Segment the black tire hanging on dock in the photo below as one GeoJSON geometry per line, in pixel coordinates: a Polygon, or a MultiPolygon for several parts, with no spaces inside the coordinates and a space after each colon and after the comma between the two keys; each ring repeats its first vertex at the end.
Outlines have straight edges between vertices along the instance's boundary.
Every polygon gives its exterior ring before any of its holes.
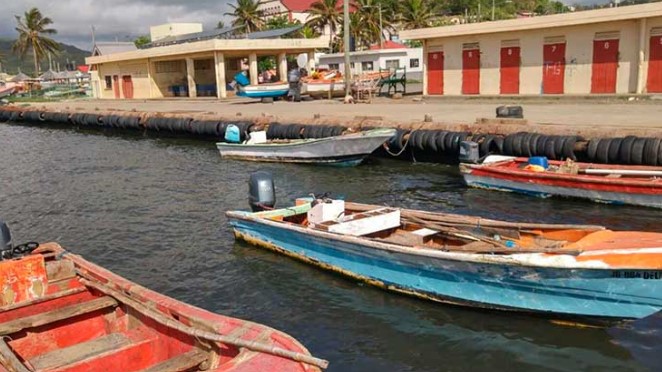
{"type": "Polygon", "coordinates": [[[643,165],[644,151],[645,146],[647,139],[645,138],[637,138],[633,143],[630,156],[631,164],[636,165],[643,165]]]}
{"type": "Polygon", "coordinates": [[[15,111],[11,112],[9,121],[13,122],[17,122],[21,121],[21,113],[18,111],[15,111]]]}
{"type": "Polygon", "coordinates": [[[538,155],[538,146],[537,148],[539,138],[543,135],[537,133],[533,133],[531,137],[529,138],[528,145],[529,152],[531,156],[535,156],[538,155]]]}
{"type": "Polygon", "coordinates": [[[395,133],[393,137],[389,140],[387,144],[388,148],[391,153],[397,153],[401,151],[402,150],[403,142],[403,138],[406,133],[408,133],[409,132],[398,128],[395,133]]]}
{"type": "Polygon", "coordinates": [[[426,137],[425,146],[427,151],[431,153],[437,153],[438,151],[437,146],[436,139],[440,133],[440,131],[436,131],[432,130],[434,131],[430,131],[426,137]]]}
{"type": "Polygon", "coordinates": [[[513,142],[515,138],[518,135],[515,133],[507,135],[504,139],[503,150],[504,155],[514,155],[513,148],[513,142]]]}
{"type": "Polygon", "coordinates": [[[553,136],[549,136],[546,142],[545,141],[545,146],[544,153],[547,158],[551,160],[556,160],[555,145],[556,138],[553,136]]]}
{"type": "Polygon", "coordinates": [[[555,146],[554,151],[556,156],[556,160],[562,160],[563,151],[565,143],[568,138],[567,136],[556,136],[555,141],[555,146]]]}
{"type": "Polygon", "coordinates": [[[655,166],[658,165],[658,153],[662,139],[658,138],[647,138],[644,148],[643,159],[643,165],[655,166]]]}
{"type": "Polygon", "coordinates": [[[611,139],[609,138],[603,138],[599,141],[596,153],[596,158],[597,162],[601,163],[606,164],[609,162],[609,151],[611,143],[611,139]]]}
{"type": "Polygon", "coordinates": [[[445,151],[445,140],[446,136],[450,133],[447,131],[440,131],[435,138],[436,143],[437,153],[444,153],[445,151]]]}
{"type": "Polygon", "coordinates": [[[9,119],[9,112],[4,110],[0,110],[0,122],[7,122],[9,119]]]}
{"type": "Polygon", "coordinates": [[[568,136],[565,141],[564,144],[561,155],[561,159],[570,159],[576,162],[577,158],[575,152],[575,146],[578,141],[582,140],[582,137],[578,136],[568,136]]]}
{"type": "Polygon", "coordinates": [[[660,166],[662,166],[662,144],[661,144],[658,150],[657,164],[660,166]]]}
{"type": "Polygon", "coordinates": [[[523,156],[527,157],[531,157],[533,153],[531,144],[532,140],[535,135],[535,133],[527,133],[522,136],[522,145],[521,143],[522,152],[523,156]]]}
{"type": "Polygon", "coordinates": [[[524,137],[527,134],[524,132],[519,132],[514,135],[512,149],[514,155],[517,156],[521,156],[523,155],[522,144],[524,137]]]}
{"type": "Polygon", "coordinates": [[[346,127],[338,125],[334,127],[334,136],[339,136],[343,134],[347,129],[346,127]]]}
{"type": "Polygon", "coordinates": [[[632,164],[632,151],[633,145],[637,138],[636,136],[626,136],[621,143],[619,151],[619,161],[623,164],[632,164]]]}
{"type": "Polygon", "coordinates": [[[589,140],[586,152],[588,159],[592,161],[596,161],[596,158],[597,150],[600,140],[599,138],[594,138],[590,140],[589,140]]]}
{"type": "Polygon", "coordinates": [[[624,139],[622,138],[612,138],[610,146],[608,152],[608,163],[611,164],[618,164],[619,162],[620,147],[624,139]]]}

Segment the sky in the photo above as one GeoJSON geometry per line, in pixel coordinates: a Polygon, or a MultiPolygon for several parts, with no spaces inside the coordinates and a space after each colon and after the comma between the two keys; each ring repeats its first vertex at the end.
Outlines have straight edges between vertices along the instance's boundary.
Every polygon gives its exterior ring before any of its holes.
{"type": "Polygon", "coordinates": [[[230,10],[228,3],[235,0],[0,0],[0,37],[16,38],[14,15],[21,15],[30,8],[37,7],[43,15],[51,18],[54,22],[53,26],[58,32],[54,39],[67,44],[72,44],[84,50],[91,50],[91,27],[95,26],[96,40],[107,41],[131,41],[138,36],[149,34],[149,26],[172,22],[192,22],[203,23],[204,30],[209,30],[215,27],[219,19],[228,23],[228,18],[222,15],[230,10]]]}
{"type": "MultiPolygon", "coordinates": [[[[21,15],[33,6],[39,8],[43,15],[53,18],[53,26],[58,32],[56,39],[61,42],[74,45],[85,50],[91,50],[91,26],[95,27],[97,41],[131,41],[138,36],[149,34],[149,26],[172,22],[194,22],[203,23],[204,30],[210,30],[222,19],[228,24],[229,19],[222,14],[230,10],[228,3],[236,0],[0,0],[0,37],[16,38],[14,15],[21,15]]],[[[606,0],[568,0],[564,2],[571,4],[580,3],[587,4],[608,1],[606,0]]]]}

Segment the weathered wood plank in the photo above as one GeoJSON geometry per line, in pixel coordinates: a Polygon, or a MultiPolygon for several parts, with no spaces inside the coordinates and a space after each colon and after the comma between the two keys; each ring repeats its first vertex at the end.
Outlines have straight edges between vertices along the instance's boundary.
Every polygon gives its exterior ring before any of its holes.
{"type": "Polygon", "coordinates": [[[93,300],[78,304],[66,306],[59,309],[14,320],[0,324],[0,335],[5,335],[15,333],[27,328],[37,327],[76,316],[111,307],[117,306],[117,301],[111,297],[105,296],[93,300]]]}
{"type": "Polygon", "coordinates": [[[131,344],[131,340],[126,336],[120,333],[111,333],[111,334],[65,348],[55,350],[51,352],[34,357],[30,360],[30,364],[37,370],[46,370],[60,367],[76,363],[110,351],[117,350],[131,344]]]}
{"type": "Polygon", "coordinates": [[[186,353],[177,356],[155,365],[147,369],[140,371],[143,372],[177,372],[189,370],[199,365],[207,360],[208,354],[198,349],[194,349],[186,353]]]}
{"type": "Polygon", "coordinates": [[[25,366],[18,358],[3,338],[0,338],[0,362],[1,366],[5,368],[10,372],[31,372],[25,366]]]}
{"type": "Polygon", "coordinates": [[[46,263],[46,267],[47,275],[49,282],[53,282],[72,278],[76,275],[75,272],[74,263],[69,260],[61,260],[57,261],[51,261],[46,263]]]}

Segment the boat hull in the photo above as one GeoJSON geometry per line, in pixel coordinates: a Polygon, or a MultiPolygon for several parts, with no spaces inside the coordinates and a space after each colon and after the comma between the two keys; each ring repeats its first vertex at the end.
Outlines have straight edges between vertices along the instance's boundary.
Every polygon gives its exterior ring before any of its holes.
{"type": "Polygon", "coordinates": [[[263,85],[251,85],[239,88],[237,95],[240,96],[250,98],[272,98],[284,96],[288,93],[289,89],[289,84],[265,84],[263,85]]]}
{"type": "Polygon", "coordinates": [[[609,180],[598,182],[586,176],[558,175],[539,174],[532,172],[508,172],[493,170],[488,166],[460,164],[460,170],[466,184],[471,187],[502,191],[514,192],[539,197],[550,197],[555,196],[585,199],[597,202],[620,205],[624,204],[657,208],[662,208],[662,183],[654,184],[628,183],[609,180]]]}
{"type": "Polygon", "coordinates": [[[313,97],[320,98],[324,98],[329,96],[330,93],[332,97],[339,97],[344,96],[345,92],[345,85],[343,81],[339,82],[309,82],[304,84],[304,92],[313,97]]]}
{"type": "Polygon", "coordinates": [[[217,147],[222,158],[272,162],[282,162],[316,164],[344,166],[352,166],[360,164],[365,158],[395,134],[395,129],[377,129],[369,131],[348,135],[315,139],[293,141],[289,143],[275,144],[255,144],[251,145],[243,144],[217,143],[217,147]]]}
{"type": "Polygon", "coordinates": [[[554,268],[502,263],[458,260],[453,254],[432,256],[408,254],[396,250],[378,249],[354,239],[323,232],[311,232],[297,226],[282,226],[275,222],[251,218],[248,213],[230,212],[229,217],[237,238],[262,247],[279,252],[329,270],[337,272],[385,289],[436,301],[482,308],[538,313],[553,317],[566,318],[622,319],[646,317],[662,309],[662,298],[651,296],[662,291],[662,270],[615,270],[603,268],[577,269],[554,268]]]}

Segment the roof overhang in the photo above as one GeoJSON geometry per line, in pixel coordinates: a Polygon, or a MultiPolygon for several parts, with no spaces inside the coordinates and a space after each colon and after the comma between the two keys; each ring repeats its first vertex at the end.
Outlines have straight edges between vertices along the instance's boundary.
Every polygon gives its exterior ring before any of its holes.
{"type": "Polygon", "coordinates": [[[301,52],[312,51],[316,49],[328,48],[328,39],[324,38],[318,38],[314,39],[218,39],[187,43],[164,46],[119,53],[98,56],[86,57],[86,64],[90,65],[141,59],[174,56],[185,56],[185,55],[217,51],[222,52],[245,52],[249,51],[262,52],[301,52]]]}
{"type": "MultiPolygon", "coordinates": [[[[417,48],[401,48],[399,49],[386,49],[370,50],[358,51],[350,52],[350,56],[378,55],[402,54],[406,54],[409,50],[417,48]]],[[[334,58],[343,57],[345,53],[331,53],[329,54],[325,54],[319,55],[319,58],[334,58]]]]}
{"type": "Polygon", "coordinates": [[[487,34],[565,27],[598,23],[632,20],[662,16],[662,3],[648,3],[650,4],[636,5],[560,14],[489,22],[476,23],[401,31],[399,35],[400,39],[409,40],[415,40],[487,34]]]}

